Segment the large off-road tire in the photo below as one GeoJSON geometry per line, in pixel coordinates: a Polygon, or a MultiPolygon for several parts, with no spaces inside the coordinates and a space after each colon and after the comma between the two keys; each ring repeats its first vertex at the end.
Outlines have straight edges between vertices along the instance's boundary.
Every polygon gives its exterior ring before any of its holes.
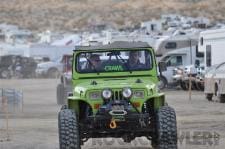
{"type": "Polygon", "coordinates": [[[208,94],[210,93],[206,94],[205,93],[206,98],[208,101],[212,101],[213,94],[208,94]]]}
{"type": "Polygon", "coordinates": [[[156,115],[156,133],[154,137],[153,135],[152,145],[154,148],[159,149],[177,149],[177,130],[176,119],[176,115],[174,109],[168,106],[162,106],[158,111],[156,115]]]}
{"type": "Polygon", "coordinates": [[[66,89],[63,84],[58,84],[57,87],[57,94],[56,92],[57,98],[57,103],[58,105],[62,105],[66,104],[66,97],[67,93],[66,89]]]}
{"type": "Polygon", "coordinates": [[[59,112],[58,119],[59,137],[59,148],[62,149],[80,149],[80,141],[79,132],[78,121],[75,112],[69,109],[63,109],[59,112]]]}

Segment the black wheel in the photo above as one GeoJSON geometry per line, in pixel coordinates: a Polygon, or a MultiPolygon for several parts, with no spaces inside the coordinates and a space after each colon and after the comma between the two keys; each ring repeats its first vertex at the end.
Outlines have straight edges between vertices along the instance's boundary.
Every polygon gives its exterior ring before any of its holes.
{"type": "Polygon", "coordinates": [[[206,98],[208,101],[212,101],[213,94],[205,94],[206,98]]]}
{"type": "Polygon", "coordinates": [[[187,89],[188,91],[188,87],[186,83],[187,82],[182,81],[180,83],[181,88],[186,91],[187,89]]]}
{"type": "Polygon", "coordinates": [[[167,81],[165,77],[161,76],[159,78],[159,89],[164,89],[167,85],[167,81]]]}
{"type": "Polygon", "coordinates": [[[2,69],[0,76],[1,74],[1,78],[6,79],[7,79],[11,78],[10,73],[10,71],[6,69],[4,69],[3,71],[2,69]]]}
{"type": "Polygon", "coordinates": [[[198,82],[197,81],[196,85],[198,89],[198,90],[203,91],[204,91],[204,85],[202,83],[198,82]]]}
{"type": "Polygon", "coordinates": [[[218,96],[220,103],[225,103],[225,94],[221,94],[218,96]]]}
{"type": "Polygon", "coordinates": [[[63,84],[58,84],[57,87],[57,94],[56,92],[57,98],[57,103],[58,105],[62,105],[66,104],[67,93],[66,89],[63,84]]]}
{"type": "Polygon", "coordinates": [[[197,90],[198,91],[197,85],[195,81],[194,83],[192,80],[192,87],[191,85],[192,90],[197,90]]]}
{"type": "Polygon", "coordinates": [[[62,109],[59,113],[58,118],[59,137],[59,145],[60,149],[80,149],[80,143],[79,130],[77,118],[75,112],[71,111],[73,110],[66,109],[62,109]]]}
{"type": "Polygon", "coordinates": [[[153,138],[152,142],[152,146],[157,149],[177,149],[177,130],[176,119],[176,115],[174,109],[168,106],[162,106],[158,111],[156,115],[156,133],[154,137],[151,138],[153,138]]]}
{"type": "MultiPolygon", "coordinates": [[[[186,88],[186,90],[189,90],[190,85],[189,81],[186,81],[186,83],[185,81],[183,85],[185,86],[184,89],[186,88]]],[[[191,90],[198,90],[196,86],[196,83],[192,81],[191,84],[191,90]]]]}

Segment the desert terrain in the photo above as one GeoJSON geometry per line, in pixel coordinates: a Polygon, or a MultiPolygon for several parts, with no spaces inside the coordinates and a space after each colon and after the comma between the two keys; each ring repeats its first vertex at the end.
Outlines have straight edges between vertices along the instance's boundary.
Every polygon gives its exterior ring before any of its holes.
{"type": "Polygon", "coordinates": [[[223,0],[137,0],[97,0],[42,0],[0,0],[0,23],[7,23],[16,25],[20,27],[36,31],[50,30],[55,31],[72,31],[76,29],[82,30],[86,30],[96,25],[108,25],[112,27],[118,28],[133,27],[140,24],[141,22],[160,18],[162,14],[167,14],[172,13],[194,17],[202,16],[208,18],[212,21],[220,21],[224,20],[225,6],[223,0]]]}

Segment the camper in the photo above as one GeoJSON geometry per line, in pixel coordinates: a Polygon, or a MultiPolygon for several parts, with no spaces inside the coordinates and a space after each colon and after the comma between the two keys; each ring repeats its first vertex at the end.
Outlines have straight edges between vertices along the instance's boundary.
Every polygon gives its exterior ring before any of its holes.
{"type": "Polygon", "coordinates": [[[167,66],[167,70],[163,72],[162,71],[162,75],[160,79],[161,80],[160,84],[160,88],[163,88],[170,84],[171,85],[175,83],[177,83],[177,81],[173,79],[174,71],[175,67],[184,67],[188,65],[191,65],[200,64],[201,61],[203,61],[203,53],[198,52],[198,42],[197,38],[193,38],[194,36],[191,38],[187,36],[178,36],[176,37],[170,38],[161,42],[161,44],[158,44],[158,48],[156,50],[156,54],[158,57],[158,61],[165,62],[167,66]]]}
{"type": "Polygon", "coordinates": [[[204,62],[206,67],[205,82],[205,87],[204,92],[206,96],[206,98],[210,101],[212,101],[214,95],[218,98],[220,102],[225,102],[224,85],[224,66],[225,58],[224,60],[225,46],[225,28],[221,28],[223,29],[219,29],[204,31],[200,33],[199,42],[199,50],[205,53],[205,57],[204,62]]]}
{"type": "Polygon", "coordinates": [[[200,34],[199,41],[199,50],[200,52],[204,52],[205,56],[204,62],[206,67],[207,68],[208,68],[214,65],[219,64],[223,62],[225,62],[224,56],[225,50],[225,28],[221,29],[211,30],[201,32],[200,34]]]}

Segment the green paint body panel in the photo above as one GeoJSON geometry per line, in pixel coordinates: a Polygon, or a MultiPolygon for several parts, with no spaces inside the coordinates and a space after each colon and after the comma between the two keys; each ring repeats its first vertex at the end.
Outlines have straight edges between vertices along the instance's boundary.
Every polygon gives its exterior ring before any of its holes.
{"type": "MultiPolygon", "coordinates": [[[[137,48],[132,49],[112,49],[115,50],[133,50],[142,49],[150,51],[153,57],[153,66],[151,70],[139,71],[133,71],[132,73],[128,72],[122,72],[98,73],[100,74],[95,73],[91,73],[81,74],[77,72],[75,68],[76,66],[76,56],[81,52],[89,52],[91,51],[82,51],[80,50],[76,51],[75,49],[73,56],[73,67],[72,74],[73,92],[73,96],[68,97],[68,107],[75,110],[79,115],[79,103],[84,102],[91,106],[94,116],[98,110],[94,108],[94,104],[103,104],[103,98],[95,99],[90,99],[88,95],[92,92],[99,92],[101,93],[103,89],[108,88],[115,90],[120,90],[124,88],[124,87],[128,87],[132,89],[132,91],[144,91],[144,98],[140,99],[131,97],[133,98],[130,99],[131,103],[136,102],[140,103],[140,107],[137,108],[138,112],[142,110],[142,107],[145,102],[151,100],[154,104],[154,108],[156,110],[165,104],[165,95],[159,92],[157,85],[158,81],[157,66],[154,54],[154,50],[151,48],[137,48]],[[141,80],[141,83],[136,83],[137,79],[141,80]],[[92,83],[94,80],[97,84],[93,85],[92,83]]],[[[90,50],[93,52],[98,52],[98,50],[90,50]]]]}

